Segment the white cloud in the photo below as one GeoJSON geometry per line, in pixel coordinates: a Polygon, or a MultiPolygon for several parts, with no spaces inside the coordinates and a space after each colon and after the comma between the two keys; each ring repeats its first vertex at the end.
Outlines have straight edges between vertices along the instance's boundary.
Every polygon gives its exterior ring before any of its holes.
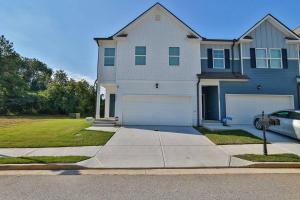
{"type": "Polygon", "coordinates": [[[86,81],[92,85],[94,84],[95,80],[94,80],[91,78],[87,76],[80,74],[70,72],[66,71],[67,74],[72,78],[77,81],[81,80],[82,79],[86,80],[86,81]]]}
{"type": "MultiPolygon", "coordinates": [[[[71,72],[63,69],[64,73],[65,71],[69,77],[70,78],[75,79],[73,80],[79,81],[83,79],[87,81],[89,84],[94,85],[95,81],[94,79],[88,76],[76,73],[71,72]]],[[[54,72],[61,69],[56,68],[53,68],[53,70],[54,72]]]]}

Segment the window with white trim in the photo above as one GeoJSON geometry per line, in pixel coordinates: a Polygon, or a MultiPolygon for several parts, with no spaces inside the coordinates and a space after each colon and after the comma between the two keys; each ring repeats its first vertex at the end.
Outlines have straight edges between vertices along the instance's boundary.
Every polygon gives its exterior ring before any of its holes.
{"type": "Polygon", "coordinates": [[[267,53],[267,49],[263,48],[257,48],[255,49],[256,63],[256,68],[268,68],[268,62],[267,53]]]}
{"type": "Polygon", "coordinates": [[[169,47],[169,66],[178,66],[180,62],[180,48],[178,47],[169,47]]]}
{"type": "Polygon", "coordinates": [[[224,49],[213,49],[213,68],[218,69],[224,69],[225,67],[225,60],[224,49]]]}
{"type": "Polygon", "coordinates": [[[282,56],[281,49],[269,49],[270,63],[270,68],[278,69],[282,68],[282,56]]]}
{"type": "Polygon", "coordinates": [[[136,46],[135,49],[135,65],[146,65],[146,47],[144,46],[136,46]]]}
{"type": "Polygon", "coordinates": [[[105,48],[104,51],[104,66],[114,66],[115,64],[115,48],[105,48]]]}

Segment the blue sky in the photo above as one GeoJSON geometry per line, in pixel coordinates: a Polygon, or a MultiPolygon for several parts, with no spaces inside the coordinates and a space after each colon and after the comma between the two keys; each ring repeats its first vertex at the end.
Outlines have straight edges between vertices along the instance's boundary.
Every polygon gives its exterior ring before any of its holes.
{"type": "MultiPolygon", "coordinates": [[[[57,69],[63,69],[76,79],[84,78],[93,83],[96,77],[97,48],[96,44],[93,40],[94,37],[105,37],[113,34],[132,20],[155,3],[157,1],[145,0],[51,0],[0,0],[0,33],[14,43],[16,50],[24,56],[40,59],[51,67],[57,69]]],[[[164,0],[159,3],[161,3],[182,20],[203,36],[210,38],[228,38],[230,39],[238,37],[264,16],[268,13],[272,14],[292,29],[300,25],[300,0],[196,0],[192,1],[186,0],[164,0]]]]}

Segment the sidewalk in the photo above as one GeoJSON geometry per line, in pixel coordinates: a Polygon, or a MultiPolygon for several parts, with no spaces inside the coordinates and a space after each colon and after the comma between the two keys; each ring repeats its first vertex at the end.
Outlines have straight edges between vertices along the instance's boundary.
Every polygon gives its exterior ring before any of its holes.
{"type": "Polygon", "coordinates": [[[96,155],[99,150],[103,147],[101,146],[82,146],[78,147],[59,147],[39,148],[0,148],[0,157],[11,157],[30,156],[80,156],[87,156],[92,157],[96,155]]]}

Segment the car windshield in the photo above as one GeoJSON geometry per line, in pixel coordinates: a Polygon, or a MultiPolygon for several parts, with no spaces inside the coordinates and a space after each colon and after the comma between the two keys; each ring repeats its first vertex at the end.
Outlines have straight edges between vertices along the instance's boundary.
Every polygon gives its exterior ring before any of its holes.
{"type": "Polygon", "coordinates": [[[276,112],[270,115],[273,116],[284,118],[289,118],[289,116],[290,112],[288,111],[280,111],[276,112]]]}
{"type": "Polygon", "coordinates": [[[289,119],[290,118],[291,119],[300,120],[300,113],[296,112],[291,112],[290,115],[289,119]]]}

